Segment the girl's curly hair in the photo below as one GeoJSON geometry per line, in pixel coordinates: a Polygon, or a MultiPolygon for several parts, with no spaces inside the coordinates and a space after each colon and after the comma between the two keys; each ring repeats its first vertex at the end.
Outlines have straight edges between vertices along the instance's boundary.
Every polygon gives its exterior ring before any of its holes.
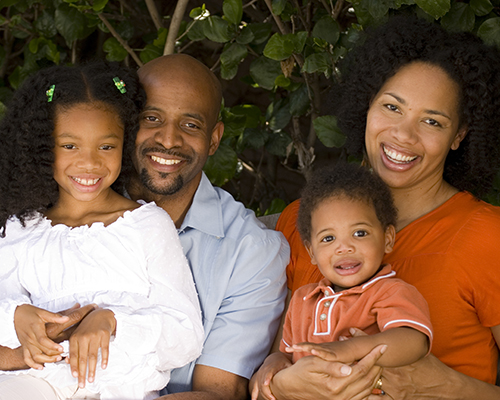
{"type": "Polygon", "coordinates": [[[100,102],[105,104],[118,113],[124,128],[124,142],[121,174],[111,187],[121,194],[133,169],[132,158],[135,145],[135,139],[139,126],[139,114],[145,103],[146,96],[135,71],[113,64],[98,61],[79,66],[56,66],[41,70],[26,80],[15,93],[0,124],[0,236],[5,237],[5,225],[8,217],[17,216],[22,223],[49,208],[58,200],[58,185],[53,177],[53,168],[54,158],[53,149],[55,144],[53,136],[55,115],[56,111],[68,109],[77,104],[100,102]],[[126,93],[121,93],[113,80],[116,76],[125,83],[126,93]],[[51,102],[47,92],[55,84],[51,102]]]}
{"type": "Polygon", "coordinates": [[[364,43],[351,51],[341,66],[342,76],[340,82],[334,87],[330,100],[340,128],[347,136],[347,150],[352,154],[362,158],[365,147],[365,131],[368,111],[371,102],[387,80],[396,74],[402,67],[417,61],[428,63],[442,68],[459,86],[459,104],[460,126],[467,126],[467,134],[457,150],[450,151],[445,162],[444,179],[460,190],[467,190],[478,196],[485,194],[490,188],[500,165],[500,51],[496,48],[485,44],[477,37],[469,33],[448,33],[440,25],[408,16],[398,16],[391,19],[385,25],[368,32],[364,43]]]}
{"type": "Polygon", "coordinates": [[[302,190],[297,222],[297,228],[303,242],[311,242],[311,226],[312,214],[322,202],[334,198],[345,197],[351,200],[364,202],[373,206],[377,217],[385,231],[391,224],[395,226],[397,218],[397,212],[390,189],[380,177],[365,167],[357,164],[341,162],[334,166],[328,166],[314,172],[302,190]]]}

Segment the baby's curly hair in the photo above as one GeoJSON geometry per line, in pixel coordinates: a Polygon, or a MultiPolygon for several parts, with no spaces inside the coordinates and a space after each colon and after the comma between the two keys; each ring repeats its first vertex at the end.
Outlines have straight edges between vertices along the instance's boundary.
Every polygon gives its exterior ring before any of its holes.
{"type": "Polygon", "coordinates": [[[124,142],[121,174],[111,187],[119,193],[123,193],[124,186],[133,169],[132,156],[135,145],[135,139],[139,126],[139,114],[145,103],[146,96],[135,71],[110,63],[94,61],[80,66],[56,66],[41,70],[26,80],[15,93],[0,124],[0,236],[5,237],[5,225],[8,218],[16,215],[22,223],[54,205],[58,198],[58,185],[53,177],[53,168],[54,158],[53,149],[55,144],[53,136],[55,111],[66,110],[77,104],[103,103],[118,113],[124,128],[124,142]],[[116,76],[125,83],[126,93],[121,93],[113,80],[116,76]],[[51,102],[47,92],[55,84],[51,102]]]}
{"type": "Polygon", "coordinates": [[[342,76],[340,83],[334,86],[330,100],[340,128],[348,136],[346,148],[352,154],[362,158],[365,147],[365,131],[368,111],[371,102],[387,80],[396,74],[402,67],[417,61],[428,63],[442,68],[459,86],[459,105],[460,125],[468,127],[467,134],[457,150],[450,151],[445,162],[444,179],[460,190],[467,190],[478,196],[485,194],[490,188],[500,165],[500,51],[496,48],[485,44],[471,33],[448,33],[440,25],[408,16],[398,16],[391,19],[384,25],[368,33],[365,43],[354,49],[346,58],[341,66],[342,76]]]}
{"type": "Polygon", "coordinates": [[[374,207],[377,217],[385,231],[391,225],[395,226],[397,218],[397,212],[390,189],[380,177],[365,167],[351,163],[338,163],[337,165],[325,167],[313,173],[311,179],[307,182],[302,191],[297,221],[297,227],[303,242],[311,242],[311,224],[312,214],[323,201],[333,198],[344,197],[357,201],[366,202],[374,207]]]}

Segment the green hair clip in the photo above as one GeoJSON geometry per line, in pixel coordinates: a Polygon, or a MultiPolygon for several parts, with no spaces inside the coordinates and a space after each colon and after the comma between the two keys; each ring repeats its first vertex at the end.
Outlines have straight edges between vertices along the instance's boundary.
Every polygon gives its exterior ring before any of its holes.
{"type": "Polygon", "coordinates": [[[46,92],[47,100],[48,102],[52,102],[55,89],[55,85],[51,85],[49,89],[46,92]]]}
{"type": "Polygon", "coordinates": [[[127,92],[127,91],[125,88],[126,85],[125,84],[120,78],[116,77],[114,77],[113,80],[115,84],[115,85],[119,91],[123,94],[127,92]]]}

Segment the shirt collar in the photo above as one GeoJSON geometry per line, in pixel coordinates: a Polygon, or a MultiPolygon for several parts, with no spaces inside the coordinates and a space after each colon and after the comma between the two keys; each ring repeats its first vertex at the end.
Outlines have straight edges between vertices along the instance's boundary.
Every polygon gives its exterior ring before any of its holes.
{"type": "Polygon", "coordinates": [[[222,207],[221,200],[216,190],[212,185],[203,171],[202,176],[198,187],[196,191],[191,205],[187,213],[179,231],[183,231],[187,228],[191,228],[216,237],[224,237],[224,232],[222,214],[222,207]]]}
{"type": "Polygon", "coordinates": [[[345,290],[340,292],[335,292],[332,286],[332,284],[327,278],[323,278],[313,290],[304,297],[304,300],[310,299],[317,294],[321,293],[325,297],[336,295],[345,294],[361,293],[368,289],[372,284],[382,279],[390,278],[396,275],[395,271],[392,271],[391,267],[388,263],[380,269],[378,273],[373,276],[370,280],[364,283],[354,287],[345,290]]]}

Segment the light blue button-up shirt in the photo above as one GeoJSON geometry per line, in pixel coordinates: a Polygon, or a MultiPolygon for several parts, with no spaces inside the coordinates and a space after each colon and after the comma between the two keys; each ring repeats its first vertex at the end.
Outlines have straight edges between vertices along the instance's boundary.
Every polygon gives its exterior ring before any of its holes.
{"type": "Polygon", "coordinates": [[[172,371],[170,382],[167,387],[169,393],[191,391],[193,371],[196,363],[224,370],[249,379],[267,355],[278,328],[286,294],[286,266],[289,260],[289,247],[282,233],[267,229],[256,218],[253,211],[247,209],[224,190],[212,186],[204,173],[192,203],[179,231],[180,240],[192,270],[201,305],[205,335],[204,349],[198,360],[178,369],[172,371]]]}

